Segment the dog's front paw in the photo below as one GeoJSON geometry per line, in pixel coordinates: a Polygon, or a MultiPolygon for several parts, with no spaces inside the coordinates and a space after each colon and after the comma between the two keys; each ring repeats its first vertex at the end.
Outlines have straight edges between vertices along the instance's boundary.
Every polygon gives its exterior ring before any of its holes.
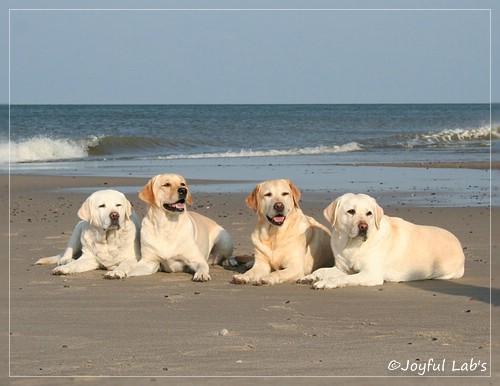
{"type": "Polygon", "coordinates": [[[210,275],[208,273],[200,272],[199,271],[195,273],[192,280],[198,282],[203,282],[210,281],[211,279],[210,275]]]}
{"type": "Polygon", "coordinates": [[[64,257],[60,259],[57,263],[59,266],[68,264],[69,263],[75,260],[71,258],[69,258],[64,257]]]}
{"type": "Polygon", "coordinates": [[[111,279],[109,280],[118,279],[123,279],[127,276],[125,272],[124,271],[116,270],[115,271],[111,271],[107,272],[104,276],[105,279],[111,279]]]}
{"type": "Polygon", "coordinates": [[[316,289],[330,289],[337,288],[339,287],[339,283],[335,280],[331,280],[327,279],[328,280],[321,280],[313,284],[313,288],[316,289]]]}
{"type": "Polygon", "coordinates": [[[318,279],[315,274],[312,274],[308,275],[298,279],[297,282],[297,283],[302,284],[309,284],[309,285],[314,283],[319,280],[318,279]]]}
{"type": "Polygon", "coordinates": [[[62,265],[64,266],[59,266],[53,269],[52,274],[55,275],[66,275],[71,273],[70,267],[69,269],[67,265],[62,265]]]}
{"type": "Polygon", "coordinates": [[[258,285],[273,285],[278,283],[280,281],[276,280],[273,276],[265,276],[260,279],[255,283],[253,284],[258,285]]]}
{"type": "Polygon", "coordinates": [[[233,275],[232,283],[237,284],[246,284],[250,282],[251,280],[249,276],[242,274],[235,274],[237,275],[233,275]]]}

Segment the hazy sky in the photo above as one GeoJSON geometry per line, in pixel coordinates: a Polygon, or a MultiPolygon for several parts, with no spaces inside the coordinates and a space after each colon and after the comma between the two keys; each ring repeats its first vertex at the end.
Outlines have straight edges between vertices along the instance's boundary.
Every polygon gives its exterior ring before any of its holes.
{"type": "MultiPolygon", "coordinates": [[[[45,10],[10,10],[10,103],[156,103],[160,104],[209,103],[445,103],[490,102],[490,12],[486,10],[317,10],[313,11],[229,10],[45,10]]],[[[95,3],[77,1],[61,3],[39,1],[10,3],[9,8],[59,7],[65,5],[104,8],[107,3],[103,1],[95,3]]],[[[350,2],[301,2],[306,6],[327,8],[348,7],[350,2]]],[[[126,2],[126,7],[168,8],[169,2],[154,2],[126,2]]],[[[450,1],[433,1],[434,7],[455,8],[465,2],[450,1]]],[[[472,8],[491,7],[492,2],[466,2],[472,8]]],[[[370,1],[370,8],[383,8],[387,2],[370,1]]],[[[409,7],[420,8],[421,1],[400,2],[409,7]]],[[[225,2],[225,8],[245,2],[225,2]]],[[[216,3],[206,1],[200,4],[207,8],[216,3]]],[[[115,1],[110,8],[124,8],[115,1]]]]}

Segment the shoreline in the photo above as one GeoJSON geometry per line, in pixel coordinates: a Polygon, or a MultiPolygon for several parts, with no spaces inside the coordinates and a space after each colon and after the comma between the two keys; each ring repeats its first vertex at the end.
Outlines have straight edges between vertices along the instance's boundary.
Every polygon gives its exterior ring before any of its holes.
{"type": "Polygon", "coordinates": [[[393,167],[416,168],[440,168],[453,169],[457,168],[464,169],[496,170],[500,170],[500,161],[493,161],[489,162],[413,162],[391,163],[371,163],[349,164],[355,166],[370,166],[393,167]]]}

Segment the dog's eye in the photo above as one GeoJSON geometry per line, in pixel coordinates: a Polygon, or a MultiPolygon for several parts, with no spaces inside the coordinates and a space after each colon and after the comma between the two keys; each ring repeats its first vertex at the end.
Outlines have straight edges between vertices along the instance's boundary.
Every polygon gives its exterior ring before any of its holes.
{"type": "Polygon", "coordinates": [[[105,208],[105,204],[101,204],[100,206],[99,204],[99,208],[105,208]]]}
{"type": "Polygon", "coordinates": [[[351,209],[346,212],[349,214],[354,215],[356,213],[354,209],[351,209]]]}
{"type": "Polygon", "coordinates": [[[367,216],[371,216],[372,214],[371,210],[370,212],[369,210],[366,214],[367,216]]]}
{"type": "Polygon", "coordinates": [[[116,204],[116,207],[121,207],[123,205],[121,204],[116,204]]]}
{"type": "Polygon", "coordinates": [[[282,196],[288,196],[289,194],[289,192],[284,192],[283,191],[282,196]]]}
{"type": "Polygon", "coordinates": [[[184,187],[187,185],[185,183],[181,183],[180,186],[184,187]]]}
{"type": "Polygon", "coordinates": [[[272,193],[270,192],[266,193],[263,195],[266,197],[271,197],[272,195],[272,193]]]}
{"type": "Polygon", "coordinates": [[[166,183],[162,186],[166,187],[170,187],[172,185],[170,183],[166,183]]]}

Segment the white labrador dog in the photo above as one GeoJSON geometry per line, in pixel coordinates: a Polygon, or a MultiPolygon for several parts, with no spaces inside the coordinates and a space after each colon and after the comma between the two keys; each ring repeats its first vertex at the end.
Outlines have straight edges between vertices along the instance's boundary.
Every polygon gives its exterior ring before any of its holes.
{"type": "Polygon", "coordinates": [[[367,195],[347,193],[333,201],[323,212],[332,225],[331,246],[335,255],[335,267],[320,269],[298,281],[304,283],[314,283],[313,287],[317,289],[326,289],[357,285],[370,286],[381,285],[385,281],[395,282],[431,279],[453,279],[462,277],[464,273],[464,255],[462,247],[458,239],[448,231],[437,227],[416,225],[399,218],[387,216],[373,198],[367,195]]]}
{"type": "Polygon", "coordinates": [[[233,247],[232,240],[228,232],[214,221],[200,214],[186,211],[186,205],[192,205],[192,197],[186,182],[182,176],[175,174],[164,174],[153,177],[139,194],[140,198],[148,204],[147,214],[143,220],[141,231],[141,259],[128,276],[137,276],[153,274],[160,269],[167,272],[181,272],[186,270],[194,272],[193,281],[210,281],[209,264],[219,264],[232,257],[233,247]]]}
{"type": "Polygon", "coordinates": [[[283,282],[293,282],[316,269],[333,265],[334,261],[330,245],[330,231],[311,217],[305,215],[299,207],[300,191],[288,180],[270,180],[258,184],[246,200],[247,206],[258,214],[256,227],[252,234],[252,239],[255,250],[255,261],[252,269],[243,274],[233,275],[233,283],[238,284],[253,283],[259,285],[270,285],[283,282]]]}
{"type": "Polygon", "coordinates": [[[104,277],[110,279],[115,279],[123,278],[138,261],[140,252],[140,223],[132,209],[131,204],[122,193],[115,190],[100,190],[89,196],[79,209],[78,215],[81,220],[75,227],[65,250],[62,254],[40,259],[35,264],[53,264],[58,263],[58,267],[53,270],[53,274],[62,275],[84,272],[99,269],[108,269],[104,277]]]}

